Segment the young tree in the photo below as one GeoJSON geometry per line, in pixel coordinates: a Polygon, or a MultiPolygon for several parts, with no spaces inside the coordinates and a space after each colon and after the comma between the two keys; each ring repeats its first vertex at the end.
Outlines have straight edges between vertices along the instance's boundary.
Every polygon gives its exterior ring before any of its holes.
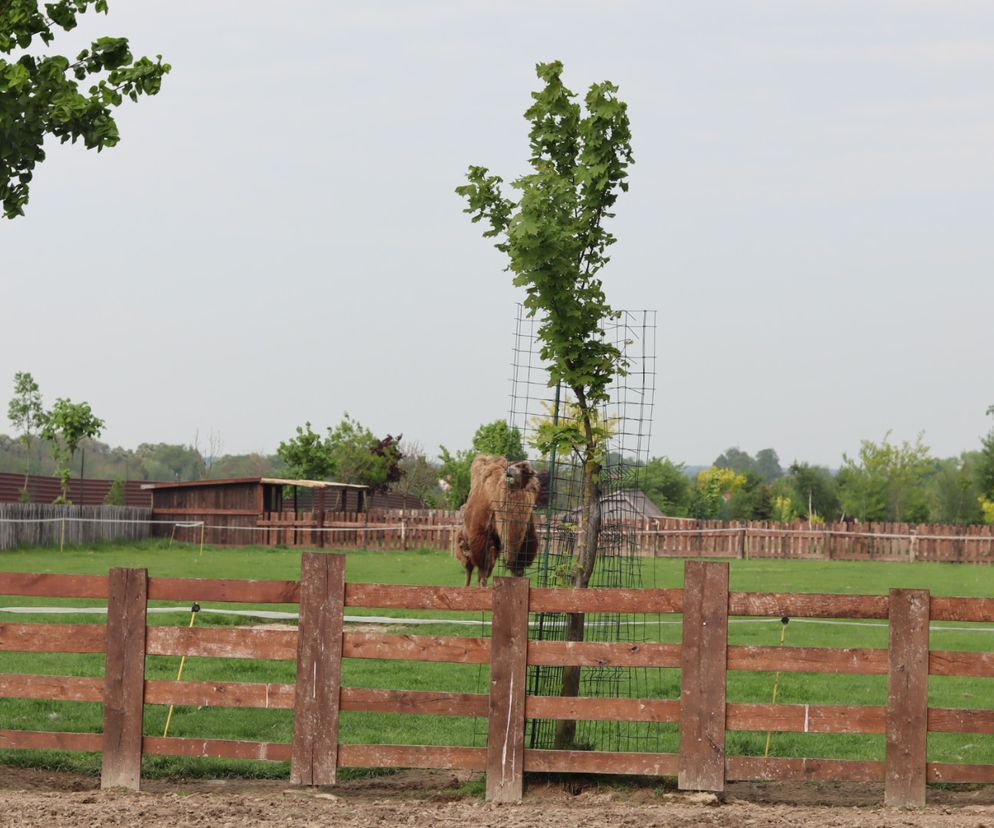
{"type": "Polygon", "coordinates": [[[19,439],[25,450],[25,474],[24,485],[20,494],[22,502],[29,500],[28,483],[31,466],[31,445],[33,433],[42,426],[44,419],[44,411],[39,387],[29,372],[16,372],[14,378],[14,395],[8,406],[8,418],[19,434],[19,439]]]}
{"type": "MultiPolygon", "coordinates": [[[[633,162],[627,105],[617,98],[618,87],[608,81],[592,85],[585,96],[586,115],[561,79],[563,65],[557,61],[536,66],[543,88],[531,94],[534,102],[524,115],[530,123],[530,172],[512,183],[519,195],[514,201],[501,192],[502,179],[481,166],[470,166],[467,184],[457,188],[475,222],[485,220],[489,226],[483,236],[499,239],[494,245],[507,256],[515,285],[526,289],[525,307],[531,316],[541,316],[537,333],[541,357],[549,366],[549,387],[562,386],[570,391],[579,413],[579,421],[563,423],[550,434],[544,453],[576,452],[583,470],[581,510],[577,533],[578,558],[573,577],[574,587],[587,587],[596,562],[601,521],[599,480],[607,445],[594,425],[597,408],[608,401],[608,387],[614,375],[625,368],[619,348],[605,339],[603,324],[616,315],[608,303],[598,274],[608,262],[607,249],[617,240],[606,228],[619,192],[628,190],[627,167],[633,162]]],[[[584,615],[575,613],[567,618],[566,639],[583,640],[584,615]]],[[[562,695],[576,695],[579,687],[579,668],[565,668],[562,695]]],[[[572,744],[575,722],[566,722],[557,729],[556,745],[572,744]]]]}
{"type": "Polygon", "coordinates": [[[71,463],[81,441],[85,438],[91,438],[99,436],[105,424],[103,420],[95,416],[87,402],[75,403],[66,398],[58,398],[50,411],[46,412],[41,430],[41,436],[50,444],[61,485],[61,494],[54,502],[65,504],[72,503],[69,499],[69,485],[71,477],[71,463]]]}
{"type": "Polygon", "coordinates": [[[0,201],[7,219],[23,215],[35,166],[45,159],[44,142],[48,135],[62,142],[82,140],[88,150],[116,146],[120,136],[112,112],[127,97],[136,102],[139,96],[158,94],[163,76],[170,71],[170,65],[144,58],[134,59],[127,38],[104,37],[96,40],[73,59],[60,55],[43,55],[27,53],[39,40],[46,46],[52,43],[58,30],[68,31],[76,27],[78,16],[92,7],[96,11],[107,13],[107,0],[61,0],[43,5],[37,0],[9,0],[0,3],[0,55],[21,54],[13,63],[0,57],[0,180],[0,201]]]}

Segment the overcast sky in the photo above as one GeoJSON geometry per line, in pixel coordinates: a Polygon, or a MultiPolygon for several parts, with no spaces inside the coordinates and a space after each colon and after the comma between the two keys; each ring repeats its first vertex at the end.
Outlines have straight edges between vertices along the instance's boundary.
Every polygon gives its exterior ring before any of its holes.
{"type": "Polygon", "coordinates": [[[472,162],[511,178],[525,170],[528,107],[536,62],[561,58],[573,91],[610,78],[629,105],[636,162],[612,228],[619,239],[602,279],[614,307],[657,309],[658,374],[651,454],[704,465],[732,445],[835,466],[865,438],[913,439],[919,431],[941,457],[977,447],[994,395],[994,6],[984,0],[693,2],[182,2],[114,0],[108,17],[89,14],[78,31],[52,44],[74,54],[90,36],[129,35],[135,54],[162,54],[174,66],[161,95],[118,110],[123,143],[101,154],[54,144],[36,174],[26,218],[0,222],[0,400],[4,413],[15,370],[31,370],[46,396],[87,400],[108,423],[102,439],[131,448],[142,442],[188,442],[215,429],[226,453],[271,452],[305,420],[324,428],[348,412],[379,434],[402,432],[428,450],[467,447],[476,426],[507,414],[514,310],[522,296],[453,191],[472,162]]]}

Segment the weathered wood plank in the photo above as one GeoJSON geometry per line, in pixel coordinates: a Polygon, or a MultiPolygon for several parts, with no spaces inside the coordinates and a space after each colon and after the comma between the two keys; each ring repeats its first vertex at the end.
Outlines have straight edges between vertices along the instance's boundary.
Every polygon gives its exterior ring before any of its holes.
{"type": "Polygon", "coordinates": [[[683,605],[683,591],[679,589],[637,589],[603,588],[570,589],[536,588],[531,593],[529,610],[533,612],[634,613],[681,613],[683,605]]]}
{"type": "Polygon", "coordinates": [[[0,572],[0,595],[19,596],[90,598],[107,599],[107,576],[93,575],[6,572],[0,572]]]}
{"type": "Polygon", "coordinates": [[[339,767],[361,767],[384,768],[390,767],[448,769],[460,769],[482,771],[486,770],[486,748],[460,747],[444,747],[409,745],[388,745],[343,744],[339,745],[339,767]]]}
{"type": "Polygon", "coordinates": [[[598,751],[570,751],[526,749],[524,753],[524,767],[526,772],[569,773],[593,773],[652,776],[675,776],[678,772],[678,754],[598,751]]]}
{"type": "Polygon", "coordinates": [[[788,704],[769,704],[733,703],[727,705],[726,728],[731,731],[757,731],[831,733],[884,733],[886,725],[885,707],[788,704]]]}
{"type": "Polygon", "coordinates": [[[680,700],[576,697],[528,696],[526,700],[526,717],[559,720],[592,720],[662,722],[679,722],[680,700]]]}
{"type": "Polygon", "coordinates": [[[292,709],[294,702],[294,684],[157,680],[147,680],[145,688],[145,704],[169,704],[211,707],[292,709]]]}
{"type": "Polygon", "coordinates": [[[106,629],[104,624],[0,624],[0,651],[67,653],[96,653],[105,651],[106,629]]]}
{"type": "Polygon", "coordinates": [[[425,609],[469,611],[488,611],[492,609],[493,601],[492,590],[473,587],[414,586],[377,584],[349,583],[346,587],[346,607],[406,609],[425,609]]]}
{"type": "Polygon", "coordinates": [[[929,674],[934,675],[957,676],[988,677],[994,676],[994,653],[986,652],[932,651],[929,655],[929,674]]]}
{"type": "Polygon", "coordinates": [[[769,757],[729,756],[726,760],[726,772],[728,781],[778,781],[785,780],[868,782],[878,782],[884,780],[884,763],[877,761],[769,757]]]}
{"type": "Polygon", "coordinates": [[[994,622],[994,598],[977,598],[933,596],[930,601],[931,607],[931,620],[936,621],[994,622]]]}
{"type": "Polygon", "coordinates": [[[891,589],[890,596],[889,655],[886,751],[885,804],[892,807],[923,807],[926,799],[926,766],[928,711],[929,623],[929,594],[927,590],[891,589]]]}
{"type": "Polygon", "coordinates": [[[978,783],[987,784],[994,783],[994,764],[961,764],[939,763],[928,763],[926,769],[927,783],[978,783]]]}
{"type": "Polygon", "coordinates": [[[343,657],[482,664],[488,663],[490,656],[490,639],[475,637],[448,637],[345,632],[343,657]]]}
{"type": "Polygon", "coordinates": [[[494,605],[492,626],[487,755],[486,799],[495,802],[519,802],[523,792],[523,768],[528,631],[529,583],[525,578],[499,577],[495,579],[493,594],[494,605]]]}
{"type": "Polygon", "coordinates": [[[356,688],[341,688],[341,711],[376,712],[475,717],[484,717],[488,715],[488,696],[484,694],[356,688]]]}
{"type": "Polygon", "coordinates": [[[725,763],[726,680],[728,607],[728,564],[688,561],[685,566],[684,613],[681,676],[680,746],[678,784],[681,789],[720,791],[724,789],[725,763]]]}
{"type": "Polygon", "coordinates": [[[302,785],[331,785],[336,783],[345,580],[345,556],[320,553],[303,553],[301,567],[300,614],[296,683],[294,732],[290,783],[302,785]]]}
{"type": "Polygon", "coordinates": [[[730,646],[728,650],[728,670],[836,673],[859,674],[887,674],[887,651],[883,649],[859,648],[832,648],[753,646],[730,646]]]}
{"type": "Polygon", "coordinates": [[[107,643],[105,671],[103,745],[101,788],[123,787],[133,790],[139,790],[141,769],[146,645],[147,569],[111,568],[108,578],[107,643]]]}
{"type": "Polygon", "coordinates": [[[255,603],[299,603],[299,584],[295,581],[271,580],[195,579],[154,577],[149,580],[149,600],[157,600],[234,602],[255,603]]]}
{"type": "Polygon", "coordinates": [[[101,752],[103,745],[103,733],[85,733],[7,730],[0,730],[0,748],[31,749],[44,749],[91,752],[101,752]]]}
{"type": "Polygon", "coordinates": [[[928,712],[928,731],[933,732],[949,732],[994,734],[994,709],[930,708],[928,712]]]}
{"type": "Polygon", "coordinates": [[[21,698],[97,702],[104,702],[104,679],[98,678],[67,676],[13,674],[0,674],[0,698],[21,698]]]}
{"type": "Polygon", "coordinates": [[[293,630],[277,630],[244,628],[174,627],[149,627],[147,638],[149,655],[173,655],[280,660],[295,660],[297,648],[297,632],[293,630]]]}
{"type": "Polygon", "coordinates": [[[184,737],[160,737],[145,736],[143,740],[143,750],[146,754],[198,757],[209,757],[274,761],[289,761],[291,757],[291,745],[284,743],[273,743],[216,739],[200,739],[184,737]]]}
{"type": "Polygon", "coordinates": [[[529,647],[529,664],[548,666],[576,665],[580,666],[677,667],[681,665],[681,646],[676,644],[645,642],[613,642],[531,641],[529,647]]]}
{"type": "Polygon", "coordinates": [[[888,616],[888,597],[877,595],[860,595],[785,593],[730,593],[729,598],[729,614],[734,616],[837,618],[882,619],[888,616]]]}

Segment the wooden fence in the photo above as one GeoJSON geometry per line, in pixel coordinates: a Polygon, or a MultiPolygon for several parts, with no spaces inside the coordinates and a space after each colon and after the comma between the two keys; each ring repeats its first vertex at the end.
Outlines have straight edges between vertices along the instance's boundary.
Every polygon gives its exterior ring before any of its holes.
{"type": "Polygon", "coordinates": [[[925,802],[926,782],[994,782],[994,765],[927,763],[928,732],[994,733],[994,709],[928,708],[928,675],[994,677],[994,653],[929,651],[929,621],[994,622],[994,598],[931,598],[928,591],[896,589],[885,595],[729,593],[727,563],[687,561],[684,589],[533,589],[524,578],[498,578],[493,589],[345,583],[345,556],[304,553],[300,582],[149,578],[144,569],[112,569],[108,576],[0,573],[0,594],[107,599],[107,625],[0,624],[0,651],[106,653],[105,678],[0,674],[0,697],[104,702],[103,733],[0,730],[0,747],[103,751],[102,786],[139,788],[142,754],[224,757],[290,761],[293,784],[334,785],[338,767],[414,767],[487,771],[487,798],[500,802],[521,799],[524,772],[567,772],[676,776],[682,789],[721,791],[729,780],[883,781],[887,805],[918,806],[925,802]],[[887,706],[727,703],[727,670],[887,674],[887,706]],[[173,704],[294,709],[293,743],[143,736],[144,705],[173,704]],[[888,649],[737,646],[728,645],[728,616],[889,619],[888,649]],[[524,737],[526,718],[669,722],[680,724],[679,753],[622,752],[526,749],[524,737]],[[680,668],[680,698],[605,698],[528,696],[524,678],[528,665],[680,668]],[[485,717],[488,721],[487,747],[350,744],[338,740],[341,710],[485,717]],[[682,644],[631,642],[563,642],[528,640],[528,613],[683,613],[682,644]],[[491,665],[488,695],[342,687],[342,658],[367,658],[491,665]],[[725,753],[727,731],[760,731],[886,734],[886,757],[878,761],[742,756],[725,753]],[[299,603],[299,629],[148,627],[145,614],[148,600],[299,603]],[[345,607],[492,611],[492,638],[349,632],[343,625],[345,607]],[[296,684],[150,680],[145,678],[146,655],[296,660],[296,684]]]}
{"type": "Polygon", "coordinates": [[[151,509],[125,506],[59,506],[48,504],[15,504],[0,503],[0,550],[14,549],[20,546],[59,546],[63,544],[79,544],[115,540],[143,540],[150,536],[151,509]]]}
{"type": "MultiPolygon", "coordinates": [[[[839,523],[809,526],[806,522],[782,523],[763,521],[711,521],[664,518],[620,520],[606,528],[628,532],[633,553],[645,557],[705,557],[957,562],[966,563],[994,563],[994,526],[967,526],[882,523],[839,523]]],[[[461,520],[459,512],[436,510],[398,510],[374,509],[367,513],[345,512],[324,514],[323,522],[310,512],[266,513],[257,526],[271,529],[270,533],[246,529],[235,542],[295,545],[331,548],[368,548],[402,550],[418,548],[452,550],[461,520]]],[[[536,514],[540,534],[544,530],[545,516],[536,514]]],[[[555,531],[561,533],[570,530],[557,519],[555,531]]]]}

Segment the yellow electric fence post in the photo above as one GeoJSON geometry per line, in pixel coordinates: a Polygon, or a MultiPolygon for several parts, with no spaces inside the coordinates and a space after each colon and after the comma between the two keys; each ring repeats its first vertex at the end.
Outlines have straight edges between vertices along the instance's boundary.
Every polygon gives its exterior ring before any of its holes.
{"type": "Polygon", "coordinates": [[[201,524],[201,530],[200,549],[199,556],[202,557],[204,548],[205,533],[206,529],[206,525],[203,521],[201,524]]]}
{"type": "MultiPolygon", "coordinates": [[[[772,694],[771,704],[776,704],[781,675],[779,671],[775,675],[775,679],[772,694]]],[[[784,645],[789,617],[785,616],[781,618],[782,629],[779,644],[781,647],[784,645]]],[[[766,744],[765,743],[764,758],[768,757],[771,745],[771,731],[767,731],[766,744]]]]}
{"type": "MultiPolygon", "coordinates": [[[[173,716],[174,710],[174,705],[170,704],[163,733],[163,737],[167,737],[173,716]]],[[[188,628],[193,628],[197,614],[201,609],[199,603],[193,603],[191,610],[191,617],[188,628]]],[[[176,681],[181,680],[185,666],[186,656],[185,653],[181,658],[176,681]]]]}
{"type": "Polygon", "coordinates": [[[177,524],[174,523],[169,544],[169,549],[173,545],[173,541],[174,539],[177,527],[177,524]]]}

